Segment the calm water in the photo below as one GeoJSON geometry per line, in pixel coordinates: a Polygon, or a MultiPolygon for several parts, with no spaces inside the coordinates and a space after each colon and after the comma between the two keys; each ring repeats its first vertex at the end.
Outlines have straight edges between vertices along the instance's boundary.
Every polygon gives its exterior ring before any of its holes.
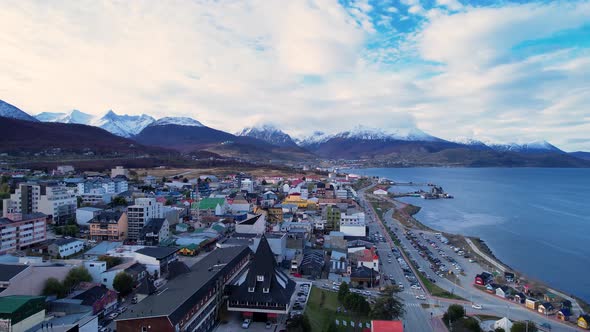
{"type": "MultiPolygon", "coordinates": [[[[477,236],[484,239],[499,259],[524,274],[590,301],[590,169],[505,168],[426,168],[376,169],[351,170],[356,174],[381,176],[398,182],[411,181],[416,183],[431,182],[440,185],[456,198],[452,200],[425,200],[418,198],[403,198],[408,202],[421,206],[422,210],[416,215],[417,219],[430,227],[449,232],[477,236]]],[[[410,187],[394,187],[396,191],[409,191],[410,187]]]]}

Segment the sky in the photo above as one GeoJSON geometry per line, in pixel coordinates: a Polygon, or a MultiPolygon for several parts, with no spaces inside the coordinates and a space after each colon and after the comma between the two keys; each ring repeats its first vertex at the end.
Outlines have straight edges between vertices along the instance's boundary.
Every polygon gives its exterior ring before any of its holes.
{"type": "Polygon", "coordinates": [[[418,128],[444,139],[467,137],[499,142],[546,140],[568,151],[590,150],[590,1],[396,0],[312,0],[124,1],[79,0],[75,1],[5,0],[0,5],[0,98],[29,113],[81,111],[97,115],[111,109],[120,114],[149,114],[155,117],[190,116],[213,128],[235,132],[246,126],[270,122],[296,137],[319,131],[331,133],[346,130],[358,124],[383,128],[418,128]]]}

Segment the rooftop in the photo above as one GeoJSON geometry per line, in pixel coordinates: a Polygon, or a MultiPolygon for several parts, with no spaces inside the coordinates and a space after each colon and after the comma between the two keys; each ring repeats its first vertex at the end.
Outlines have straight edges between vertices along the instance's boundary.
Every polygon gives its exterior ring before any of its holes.
{"type": "Polygon", "coordinates": [[[0,314],[8,314],[13,313],[31,300],[38,299],[43,299],[46,297],[38,296],[11,295],[11,296],[0,297],[0,314]]]}
{"type": "Polygon", "coordinates": [[[27,265],[5,264],[0,264],[0,281],[5,282],[7,282],[23,271],[29,267],[27,265]]]}
{"type": "Polygon", "coordinates": [[[158,259],[161,259],[169,256],[177,252],[179,248],[173,247],[146,247],[136,251],[136,253],[142,254],[148,256],[158,259]]]}

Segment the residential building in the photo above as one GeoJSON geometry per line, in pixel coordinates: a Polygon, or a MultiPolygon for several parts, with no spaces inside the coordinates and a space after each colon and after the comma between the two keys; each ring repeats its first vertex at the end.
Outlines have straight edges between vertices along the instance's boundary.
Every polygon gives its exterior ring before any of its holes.
{"type": "Polygon", "coordinates": [[[103,285],[90,285],[90,288],[77,293],[77,295],[72,296],[72,300],[78,300],[78,304],[91,307],[94,315],[102,314],[107,314],[115,309],[117,305],[118,294],[114,291],[109,289],[103,285]]]}
{"type": "Polygon", "coordinates": [[[29,214],[38,212],[46,214],[53,223],[60,224],[64,224],[69,220],[75,218],[77,204],[77,200],[74,194],[65,187],[54,184],[41,184],[21,183],[9,199],[5,199],[3,203],[3,215],[10,213],[18,213],[29,214]]]}
{"type": "Polygon", "coordinates": [[[263,234],[266,229],[266,214],[260,214],[258,215],[248,215],[248,218],[242,221],[236,222],[235,229],[235,233],[248,234],[263,234]]]}
{"type": "Polygon", "coordinates": [[[140,233],[140,236],[138,242],[140,244],[151,246],[156,246],[166,240],[170,237],[170,228],[168,220],[165,218],[152,218],[144,227],[140,233]]]}
{"type": "Polygon", "coordinates": [[[220,216],[226,214],[229,209],[229,206],[225,198],[204,198],[196,204],[196,208],[201,216],[220,216]]]}
{"type": "Polygon", "coordinates": [[[145,266],[135,261],[130,261],[118,265],[111,268],[101,273],[99,282],[108,288],[112,290],[114,289],[113,282],[116,276],[120,273],[125,273],[131,276],[133,280],[133,285],[136,286],[145,278],[149,275],[145,266]]]}
{"type": "Polygon", "coordinates": [[[166,285],[166,291],[148,296],[135,305],[133,310],[129,310],[116,319],[116,330],[120,332],[134,332],[138,331],[153,332],[164,332],[187,331],[210,332],[216,326],[220,309],[224,303],[224,295],[226,286],[238,276],[249,262],[251,251],[246,247],[236,247],[220,248],[210,253],[191,268],[189,272],[182,274],[171,280],[166,285]]]}
{"type": "MultiPolygon", "coordinates": [[[[266,233],[265,236],[270,246],[276,260],[280,264],[285,260],[287,248],[287,234],[283,233],[266,233]]],[[[260,243],[262,236],[257,236],[253,238],[252,245],[249,246],[254,253],[260,243]]]]}
{"type": "Polygon", "coordinates": [[[49,264],[33,265],[29,262],[30,265],[0,265],[0,276],[1,281],[0,296],[17,295],[39,296],[43,294],[43,290],[46,279],[50,278],[54,278],[58,280],[63,280],[68,274],[72,267],[71,265],[55,264],[49,264]]]}
{"type": "Polygon", "coordinates": [[[357,262],[357,267],[361,267],[363,266],[374,270],[379,272],[379,258],[375,251],[374,247],[370,249],[366,249],[352,253],[351,256],[352,260],[357,262]]]}
{"type": "Polygon", "coordinates": [[[149,273],[158,277],[168,274],[168,265],[172,262],[176,261],[178,258],[177,254],[178,248],[172,247],[146,247],[135,251],[135,259],[140,263],[145,265],[149,273]]]}
{"type": "Polygon", "coordinates": [[[0,331],[22,332],[27,331],[45,320],[45,297],[41,296],[12,295],[10,296],[0,297],[0,331]]]}
{"type": "Polygon", "coordinates": [[[129,190],[128,183],[127,179],[125,177],[107,178],[95,177],[97,178],[91,178],[77,184],[78,194],[79,195],[95,193],[96,194],[118,194],[129,190]]]}
{"type": "Polygon", "coordinates": [[[46,240],[46,232],[47,226],[46,215],[42,213],[23,214],[21,213],[9,213],[0,219],[0,231],[1,235],[0,240],[0,254],[24,249],[32,245],[46,240]]]}
{"type": "Polygon", "coordinates": [[[340,232],[344,233],[346,236],[359,237],[365,237],[366,233],[365,214],[362,212],[354,212],[352,213],[341,213],[340,218],[340,224],[339,226],[340,232]]]}
{"type": "Polygon", "coordinates": [[[237,195],[232,202],[230,206],[231,213],[235,215],[252,212],[251,211],[252,207],[250,203],[245,199],[243,195],[237,195]]]}
{"type": "Polygon", "coordinates": [[[0,288],[5,289],[9,288],[12,283],[22,274],[29,267],[28,265],[14,264],[0,264],[0,288]]]}
{"type": "Polygon", "coordinates": [[[104,210],[100,208],[90,207],[81,207],[76,210],[76,221],[78,225],[88,225],[88,222],[95,218],[99,213],[103,211],[104,210]]]}
{"type": "Polygon", "coordinates": [[[163,218],[163,204],[156,201],[156,198],[135,198],[135,204],[127,207],[128,227],[128,239],[132,241],[138,241],[140,236],[140,232],[150,219],[155,218],[163,218]]]}
{"type": "Polygon", "coordinates": [[[84,249],[84,242],[81,240],[73,238],[63,238],[61,239],[57,239],[51,243],[48,247],[48,251],[52,256],[57,257],[62,257],[60,258],[68,257],[80,252],[84,249]]]}
{"type": "Polygon", "coordinates": [[[90,221],[88,222],[90,239],[97,241],[123,241],[127,239],[128,233],[128,217],[126,212],[103,211],[98,214],[90,221]]]}
{"type": "Polygon", "coordinates": [[[246,318],[254,318],[255,320],[276,321],[280,319],[279,315],[287,315],[290,309],[291,297],[295,289],[295,282],[282,272],[278,267],[271,249],[265,236],[263,236],[250,265],[244,275],[239,278],[236,282],[229,287],[228,292],[228,302],[227,307],[228,311],[240,312],[246,318]]]}

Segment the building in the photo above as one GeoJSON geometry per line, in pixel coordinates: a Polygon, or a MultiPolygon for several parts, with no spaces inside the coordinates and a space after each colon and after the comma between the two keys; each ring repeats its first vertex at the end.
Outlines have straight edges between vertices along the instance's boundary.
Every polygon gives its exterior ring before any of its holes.
{"type": "Polygon", "coordinates": [[[191,267],[190,272],[182,274],[173,279],[166,284],[166,291],[148,296],[134,306],[133,310],[129,310],[116,319],[116,330],[120,332],[134,332],[138,331],[151,332],[166,332],[185,331],[208,332],[213,330],[217,323],[219,311],[224,303],[224,293],[226,286],[238,276],[249,262],[251,251],[246,246],[217,249],[205,257],[198,263],[191,267]]]}
{"type": "Polygon", "coordinates": [[[98,214],[88,223],[89,227],[89,235],[91,240],[100,241],[123,241],[127,239],[128,233],[128,220],[127,213],[125,212],[103,211],[98,214]]]}
{"type": "Polygon", "coordinates": [[[230,206],[230,210],[232,214],[236,215],[241,214],[248,213],[251,211],[252,207],[250,203],[245,199],[243,195],[237,195],[232,202],[230,206]]]}
{"type": "Polygon", "coordinates": [[[53,223],[60,224],[65,224],[68,220],[75,219],[76,215],[77,201],[75,195],[66,188],[55,184],[41,184],[21,183],[9,199],[5,199],[3,203],[3,215],[10,213],[20,213],[24,214],[41,213],[46,214],[53,223]]]}
{"type": "Polygon", "coordinates": [[[98,194],[105,194],[112,195],[121,193],[129,190],[127,178],[123,177],[110,178],[106,178],[96,177],[77,183],[78,195],[91,194],[91,193],[98,194]]]}
{"type": "Polygon", "coordinates": [[[511,294],[511,290],[509,287],[505,286],[500,286],[495,289],[495,295],[501,297],[501,298],[505,298],[509,295],[511,294]]]}
{"type": "Polygon", "coordinates": [[[196,208],[201,216],[220,216],[226,214],[229,209],[229,206],[225,198],[204,198],[196,204],[196,208]]]}
{"type": "Polygon", "coordinates": [[[531,298],[527,298],[525,301],[525,307],[529,309],[534,310],[536,311],[540,303],[538,300],[531,298]]]}
{"type": "Polygon", "coordinates": [[[285,315],[289,313],[292,295],[295,289],[295,282],[282,272],[278,267],[271,249],[265,236],[263,236],[257,249],[253,259],[246,273],[239,278],[236,283],[230,286],[228,290],[229,295],[227,309],[230,311],[241,312],[243,317],[250,318],[261,321],[277,321],[280,315],[285,315]]]}
{"type": "Polygon", "coordinates": [[[550,315],[554,313],[555,309],[553,305],[549,302],[543,302],[545,303],[541,303],[537,308],[537,311],[542,314],[546,315],[550,315]]]}
{"type": "Polygon", "coordinates": [[[385,196],[389,193],[385,190],[381,189],[376,189],[378,190],[374,190],[373,193],[375,195],[381,196],[385,196]]]}
{"type": "Polygon", "coordinates": [[[375,320],[371,321],[371,332],[403,332],[404,330],[402,321],[388,321],[378,320],[375,320]]]}
{"type": "Polygon", "coordinates": [[[114,289],[113,284],[114,278],[120,273],[125,273],[131,276],[133,280],[133,285],[136,286],[145,278],[149,275],[146,268],[144,265],[134,261],[130,261],[110,268],[110,269],[103,271],[100,275],[98,282],[99,282],[108,288],[112,290],[114,289]]]}
{"type": "Polygon", "coordinates": [[[0,288],[5,289],[9,288],[12,283],[23,273],[29,266],[25,265],[15,264],[0,264],[0,288]]]}
{"type": "Polygon", "coordinates": [[[76,221],[78,225],[88,225],[88,222],[95,218],[99,213],[103,211],[103,209],[92,207],[81,207],[76,210],[76,221]]]}
{"type": "Polygon", "coordinates": [[[3,254],[26,248],[32,245],[46,240],[46,232],[47,224],[46,220],[47,216],[42,213],[23,214],[21,213],[10,213],[0,219],[0,230],[1,234],[0,243],[0,254],[3,254]]]}
{"type": "Polygon", "coordinates": [[[503,318],[497,321],[495,321],[493,326],[495,330],[501,329],[504,331],[510,331],[513,325],[513,324],[507,317],[503,317],[503,318]]]}
{"type": "Polygon", "coordinates": [[[140,244],[151,246],[156,246],[170,237],[169,221],[165,218],[152,218],[144,227],[141,232],[138,242],[140,244]]]}
{"type": "Polygon", "coordinates": [[[347,236],[360,237],[365,237],[366,233],[365,214],[361,212],[357,212],[351,214],[341,213],[340,221],[339,230],[347,236]]]}
{"type": "Polygon", "coordinates": [[[140,236],[141,231],[151,218],[163,218],[163,204],[156,201],[156,198],[137,198],[134,205],[132,205],[127,208],[128,224],[128,239],[132,241],[138,241],[140,236]]]}
{"type": "Polygon", "coordinates": [[[107,314],[112,311],[116,308],[118,296],[117,292],[109,289],[103,285],[94,285],[87,289],[80,292],[72,297],[73,300],[78,300],[78,304],[86,306],[92,307],[93,313],[95,315],[102,313],[107,314]]]}
{"type": "Polygon", "coordinates": [[[115,168],[111,169],[111,178],[114,178],[118,176],[123,176],[128,178],[129,174],[128,170],[126,169],[122,166],[116,166],[115,168]]]}
{"type": "Polygon", "coordinates": [[[242,221],[237,221],[235,227],[235,232],[242,234],[263,234],[266,229],[266,214],[260,214],[258,215],[249,215],[248,218],[242,221]]]}
{"type": "Polygon", "coordinates": [[[177,260],[178,258],[177,254],[178,248],[172,247],[146,247],[136,251],[134,256],[138,262],[145,265],[149,273],[158,277],[168,274],[168,265],[172,262],[177,260]]]}
{"type": "Polygon", "coordinates": [[[488,284],[493,281],[493,275],[487,272],[482,272],[482,273],[475,276],[474,283],[477,285],[484,286],[488,284]]]}
{"type": "Polygon", "coordinates": [[[80,252],[84,249],[84,242],[81,240],[73,238],[61,238],[63,239],[58,239],[54,241],[48,247],[48,251],[52,256],[57,257],[62,257],[60,258],[68,257],[80,252]]]}
{"type": "Polygon", "coordinates": [[[572,315],[572,312],[570,308],[569,308],[566,307],[559,310],[556,315],[557,319],[561,320],[562,321],[569,321],[572,315]]]}
{"type": "Polygon", "coordinates": [[[22,332],[27,331],[45,320],[45,297],[39,296],[33,296],[13,295],[11,296],[0,297],[0,331],[22,332]]]}
{"type": "Polygon", "coordinates": [[[356,266],[360,268],[361,267],[366,267],[374,270],[379,272],[379,257],[375,252],[374,247],[370,249],[366,249],[352,253],[352,260],[357,262],[356,266]]]}

